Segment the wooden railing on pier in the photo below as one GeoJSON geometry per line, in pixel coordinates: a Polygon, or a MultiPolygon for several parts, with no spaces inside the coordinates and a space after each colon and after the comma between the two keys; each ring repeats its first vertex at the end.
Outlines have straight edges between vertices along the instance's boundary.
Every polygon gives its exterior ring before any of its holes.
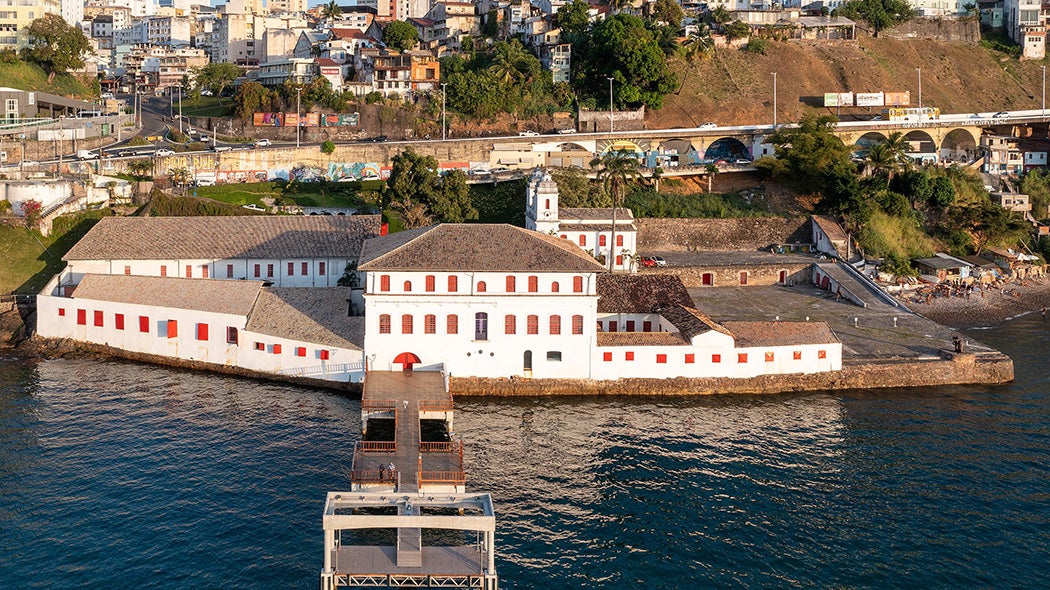
{"type": "Polygon", "coordinates": [[[397,404],[395,400],[362,400],[361,405],[362,411],[391,411],[396,412],[397,404]]]}
{"type": "Polygon", "coordinates": [[[450,398],[446,400],[418,400],[418,409],[420,412],[431,411],[439,411],[443,412],[454,411],[453,402],[450,398]]]}
{"type": "Polygon", "coordinates": [[[352,483],[374,483],[395,482],[397,478],[397,472],[388,470],[356,470],[350,472],[350,478],[352,483]]]}
{"type": "Polygon", "coordinates": [[[418,481],[420,485],[429,484],[455,484],[460,485],[464,484],[466,480],[466,476],[464,471],[420,471],[418,474],[418,481]]]}
{"type": "Polygon", "coordinates": [[[458,452],[462,460],[463,446],[461,441],[438,441],[436,442],[419,442],[419,451],[423,453],[434,452],[434,453],[441,452],[458,452]]]}
{"type": "Polygon", "coordinates": [[[363,452],[378,452],[389,453],[396,452],[397,446],[396,441],[360,441],[358,447],[363,452]]]}

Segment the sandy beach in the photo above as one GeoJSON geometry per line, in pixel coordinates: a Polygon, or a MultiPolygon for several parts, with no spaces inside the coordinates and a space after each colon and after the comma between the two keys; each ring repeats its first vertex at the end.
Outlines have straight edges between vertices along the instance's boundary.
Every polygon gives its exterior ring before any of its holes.
{"type": "Polygon", "coordinates": [[[935,296],[928,299],[913,293],[900,298],[903,303],[915,312],[929,319],[953,328],[968,328],[987,327],[1000,324],[1009,319],[1028,313],[1039,313],[1045,308],[1050,307],[1050,279],[1028,280],[1021,282],[1011,282],[981,291],[976,289],[968,296],[935,296]]]}

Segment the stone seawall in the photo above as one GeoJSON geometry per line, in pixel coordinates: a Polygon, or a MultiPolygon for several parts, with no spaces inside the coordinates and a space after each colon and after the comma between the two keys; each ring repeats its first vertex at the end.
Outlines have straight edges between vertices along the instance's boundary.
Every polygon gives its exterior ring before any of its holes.
{"type": "Polygon", "coordinates": [[[35,336],[20,347],[26,352],[48,358],[54,358],[85,353],[101,355],[157,365],[223,374],[227,375],[329,389],[360,395],[363,386],[359,383],[337,382],[312,378],[288,376],[254,371],[238,367],[133,352],[107,346],[64,339],[52,339],[35,336]]]}
{"type": "Polygon", "coordinates": [[[450,388],[454,396],[487,396],[626,395],[699,395],[726,393],[758,394],[831,390],[868,389],[974,384],[1000,384],[1013,380],[1013,361],[1005,355],[991,354],[978,357],[971,355],[957,355],[952,359],[882,361],[850,363],[840,371],[828,373],[767,376],[743,379],[718,378],[626,379],[607,381],[597,381],[578,379],[520,379],[451,377],[450,388]]]}

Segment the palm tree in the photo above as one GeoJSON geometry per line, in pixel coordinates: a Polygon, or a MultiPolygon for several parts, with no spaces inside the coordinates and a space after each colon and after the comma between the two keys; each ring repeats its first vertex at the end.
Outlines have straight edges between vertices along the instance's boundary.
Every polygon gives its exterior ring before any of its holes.
{"type": "Polygon", "coordinates": [[[709,13],[709,20],[713,23],[717,25],[720,30],[724,25],[732,20],[732,16],[724,6],[720,5],[709,13]]]}
{"type": "Polygon", "coordinates": [[[491,69],[504,84],[510,84],[524,76],[519,68],[526,56],[525,49],[516,38],[509,42],[497,43],[493,49],[491,69]]]}
{"type": "Polygon", "coordinates": [[[334,22],[342,14],[342,10],[335,0],[330,0],[330,2],[322,7],[322,18],[330,20],[334,22]]]}
{"type": "Polygon", "coordinates": [[[595,158],[590,163],[591,168],[599,167],[597,177],[613,199],[612,229],[609,261],[609,269],[611,273],[615,264],[616,222],[618,209],[622,206],[623,199],[628,186],[639,174],[639,161],[633,152],[625,150],[610,150],[603,155],[595,158]]]}
{"type": "Polygon", "coordinates": [[[698,57],[705,58],[714,47],[714,43],[711,34],[711,30],[708,24],[699,24],[689,34],[683,43],[684,55],[685,59],[689,62],[693,61],[698,57]]]}
{"type": "Polygon", "coordinates": [[[168,170],[168,175],[171,179],[174,185],[180,187],[184,186],[189,177],[189,172],[187,168],[183,167],[173,168],[168,170]]]}
{"type": "Polygon", "coordinates": [[[713,164],[707,164],[705,168],[707,175],[708,193],[712,193],[712,182],[715,175],[719,173],[719,169],[717,165],[712,163],[713,164]]]}
{"type": "Polygon", "coordinates": [[[910,166],[911,161],[906,154],[911,150],[910,144],[901,132],[895,131],[889,135],[884,144],[895,162],[898,164],[900,168],[906,169],[910,166]]]}

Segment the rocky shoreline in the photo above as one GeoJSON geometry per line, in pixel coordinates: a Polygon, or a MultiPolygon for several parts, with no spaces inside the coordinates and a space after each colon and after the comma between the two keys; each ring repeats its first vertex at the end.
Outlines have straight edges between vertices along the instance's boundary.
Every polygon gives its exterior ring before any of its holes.
{"type": "Polygon", "coordinates": [[[992,327],[1003,323],[1011,319],[1033,313],[1042,313],[1050,308],[1050,280],[1043,279],[1008,283],[999,287],[987,288],[982,291],[973,291],[969,295],[921,297],[913,295],[899,298],[908,308],[928,319],[949,327],[959,329],[992,327]]]}

